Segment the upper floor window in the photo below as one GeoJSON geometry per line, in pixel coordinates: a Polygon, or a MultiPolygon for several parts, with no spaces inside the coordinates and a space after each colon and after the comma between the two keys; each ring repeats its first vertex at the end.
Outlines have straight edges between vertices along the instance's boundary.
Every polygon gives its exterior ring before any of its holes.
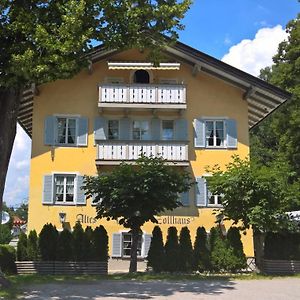
{"type": "Polygon", "coordinates": [[[111,140],[118,140],[119,138],[119,120],[108,120],[108,139],[111,140]]]}
{"type": "Polygon", "coordinates": [[[165,140],[173,140],[174,136],[174,121],[172,120],[162,120],[162,139],[165,140]]]}
{"type": "Polygon", "coordinates": [[[59,144],[75,144],[76,142],[76,119],[74,118],[66,118],[58,117],[57,120],[57,140],[59,144]]]}
{"type": "Polygon", "coordinates": [[[216,120],[212,120],[210,121],[206,121],[205,124],[206,142],[206,146],[211,147],[224,147],[225,143],[224,144],[225,136],[225,130],[224,121],[216,120]]]}
{"type": "Polygon", "coordinates": [[[136,120],[134,121],[133,122],[133,140],[145,140],[149,139],[149,121],[141,120],[136,120]]]}
{"type": "Polygon", "coordinates": [[[58,203],[70,203],[74,202],[74,195],[75,179],[75,175],[54,175],[54,182],[55,202],[58,203]]]}
{"type": "Polygon", "coordinates": [[[136,71],[135,71],[133,79],[134,83],[149,84],[150,82],[150,78],[149,73],[145,70],[138,70],[136,71]]]}

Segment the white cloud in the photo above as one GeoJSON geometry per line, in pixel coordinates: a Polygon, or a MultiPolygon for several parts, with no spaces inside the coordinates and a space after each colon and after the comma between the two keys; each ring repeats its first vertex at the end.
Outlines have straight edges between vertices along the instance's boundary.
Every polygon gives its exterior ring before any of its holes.
{"type": "Polygon", "coordinates": [[[230,48],[228,53],[223,56],[222,61],[249,73],[255,76],[258,76],[262,68],[272,65],[272,58],[277,52],[278,46],[280,42],[287,38],[287,34],[280,24],[272,28],[265,28],[259,29],[255,36],[254,40],[245,39],[230,48]]]}
{"type": "Polygon", "coordinates": [[[16,162],[15,166],[17,170],[18,169],[19,170],[24,168],[25,167],[29,166],[29,162],[30,163],[28,159],[24,159],[26,160],[23,160],[16,162]]]}

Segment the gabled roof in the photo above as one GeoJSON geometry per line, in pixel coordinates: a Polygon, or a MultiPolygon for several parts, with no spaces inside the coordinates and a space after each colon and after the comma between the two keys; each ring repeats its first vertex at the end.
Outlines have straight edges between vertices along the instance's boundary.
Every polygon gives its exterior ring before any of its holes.
{"type": "MultiPolygon", "coordinates": [[[[165,53],[177,60],[185,63],[191,66],[193,73],[202,72],[226,82],[240,89],[244,92],[244,100],[248,102],[248,113],[249,129],[253,128],[274,110],[291,98],[291,94],[258,78],[225,63],[200,51],[178,41],[176,44],[166,47],[165,53]]],[[[33,101],[35,92],[35,88],[25,90],[21,104],[18,119],[19,123],[30,137],[32,133],[32,123],[33,101]]],[[[116,53],[121,52],[116,50],[108,50],[102,45],[92,49],[89,54],[89,60],[94,63],[109,57],[116,53]]]]}

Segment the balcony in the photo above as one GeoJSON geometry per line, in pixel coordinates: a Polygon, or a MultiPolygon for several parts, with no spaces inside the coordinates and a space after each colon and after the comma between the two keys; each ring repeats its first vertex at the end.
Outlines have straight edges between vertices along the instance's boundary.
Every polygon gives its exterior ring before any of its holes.
{"type": "Polygon", "coordinates": [[[142,153],[146,156],[163,157],[167,162],[167,164],[177,166],[188,166],[188,146],[186,141],[117,141],[113,141],[102,141],[97,144],[97,154],[96,165],[117,165],[124,161],[132,162],[132,163],[140,157],[142,153]]]}
{"type": "Polygon", "coordinates": [[[163,85],[141,84],[104,84],[99,86],[99,99],[98,108],[134,108],[141,109],[145,108],[160,109],[186,109],[186,87],[183,85],[168,84],[163,85]]]}

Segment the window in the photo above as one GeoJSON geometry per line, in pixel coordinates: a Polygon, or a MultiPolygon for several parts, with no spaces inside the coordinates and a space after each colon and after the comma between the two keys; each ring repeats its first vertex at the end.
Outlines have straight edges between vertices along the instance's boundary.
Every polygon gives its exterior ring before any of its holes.
{"type": "Polygon", "coordinates": [[[133,121],[133,140],[145,140],[149,139],[149,122],[147,121],[135,120],[137,121],[133,121]]]}
{"type": "MultiPolygon", "coordinates": [[[[123,238],[122,243],[122,256],[130,256],[131,247],[132,241],[132,235],[129,231],[128,233],[123,233],[122,238],[123,238]]],[[[140,256],[141,256],[142,242],[142,235],[140,234],[139,236],[137,248],[137,255],[140,256]]]]}
{"type": "Polygon", "coordinates": [[[133,79],[134,83],[149,84],[150,82],[150,77],[148,72],[144,70],[138,70],[134,73],[134,77],[133,79]]]}
{"type": "Polygon", "coordinates": [[[57,138],[58,144],[75,144],[76,142],[76,119],[74,118],[66,118],[58,117],[57,120],[57,138]]]}
{"type": "Polygon", "coordinates": [[[224,135],[225,137],[224,130],[224,121],[216,120],[212,121],[206,121],[205,124],[205,128],[206,146],[209,147],[223,147],[225,146],[224,141],[225,140],[224,135]]]}
{"type": "Polygon", "coordinates": [[[67,203],[74,202],[75,179],[75,175],[55,175],[54,178],[54,184],[55,202],[58,203],[67,203]]]}
{"type": "Polygon", "coordinates": [[[174,121],[172,120],[163,120],[162,123],[162,139],[165,140],[172,140],[174,137],[174,121]]]}
{"type": "Polygon", "coordinates": [[[222,196],[218,195],[213,195],[208,192],[208,205],[215,206],[221,206],[222,204],[222,196]]]}
{"type": "Polygon", "coordinates": [[[119,138],[119,121],[117,120],[108,120],[108,139],[111,140],[118,140],[119,138]]]}

